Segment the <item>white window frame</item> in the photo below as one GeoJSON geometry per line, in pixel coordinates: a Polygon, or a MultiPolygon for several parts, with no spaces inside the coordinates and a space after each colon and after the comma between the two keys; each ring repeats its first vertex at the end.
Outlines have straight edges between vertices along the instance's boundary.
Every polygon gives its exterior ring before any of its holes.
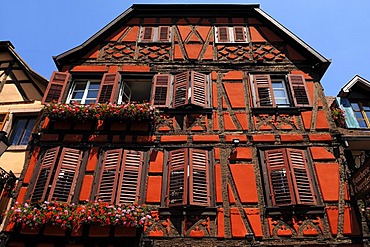
{"type": "Polygon", "coordinates": [[[214,27],[215,35],[215,42],[218,43],[249,43],[248,34],[248,30],[246,26],[242,26],[236,25],[234,26],[216,26],[214,27]],[[228,33],[229,41],[219,41],[218,37],[219,27],[227,27],[228,29],[228,33]],[[234,28],[237,27],[243,27],[243,30],[246,37],[245,36],[245,41],[235,41],[234,33],[235,35],[234,28]]]}
{"type": "MultiPolygon", "coordinates": [[[[73,93],[75,90],[75,88],[78,83],[81,83],[86,82],[84,92],[80,102],[78,103],[83,104],[85,104],[86,100],[91,100],[94,98],[87,98],[88,93],[89,91],[88,89],[91,83],[96,83],[97,81],[100,85],[101,83],[101,81],[99,80],[74,80],[73,84],[70,90],[67,98],[66,103],[70,103],[72,101],[77,100],[72,98],[73,93]]],[[[97,100],[97,98],[95,98],[95,103],[97,100]]],[[[98,91],[99,93],[99,88],[98,91]]]]}
{"type": "Polygon", "coordinates": [[[117,103],[120,104],[122,104],[127,98],[127,102],[130,102],[131,100],[131,90],[129,86],[124,82],[122,82],[120,87],[118,99],[117,103]],[[125,89],[128,89],[129,93],[129,94],[128,96],[125,92],[125,89]]]}
{"type": "Polygon", "coordinates": [[[287,92],[286,78],[271,78],[271,81],[274,98],[276,106],[283,107],[290,107],[292,103],[289,97],[288,90],[287,92]],[[278,91],[283,91],[285,95],[285,97],[277,97],[275,92],[277,92],[278,91]],[[273,85],[275,83],[280,83],[282,84],[282,88],[274,88],[273,85]],[[284,100],[288,103],[284,104],[279,104],[278,105],[277,100],[284,100]]]}

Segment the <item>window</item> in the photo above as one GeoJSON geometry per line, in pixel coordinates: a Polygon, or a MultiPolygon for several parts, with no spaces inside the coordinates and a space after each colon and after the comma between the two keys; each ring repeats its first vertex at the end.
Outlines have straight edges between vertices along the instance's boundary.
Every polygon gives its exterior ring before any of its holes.
{"type": "Polygon", "coordinates": [[[216,42],[221,43],[243,43],[247,42],[247,36],[246,27],[242,26],[226,27],[228,26],[219,26],[221,27],[216,27],[216,42]]]}
{"type": "Polygon", "coordinates": [[[148,78],[149,77],[144,77],[124,76],[124,77],[121,84],[118,99],[118,104],[121,104],[125,102],[149,102],[150,100],[152,84],[152,77],[148,78]]]}
{"type": "Polygon", "coordinates": [[[290,148],[281,148],[279,149],[266,150],[261,152],[263,167],[265,183],[267,184],[266,189],[266,197],[272,206],[304,205],[317,205],[317,200],[311,173],[307,158],[306,150],[290,148]]]}
{"type": "Polygon", "coordinates": [[[359,124],[360,128],[370,128],[370,102],[351,102],[351,106],[354,112],[356,119],[359,124]]]}
{"type": "Polygon", "coordinates": [[[304,77],[301,75],[296,75],[290,74],[286,76],[282,75],[257,74],[251,76],[252,85],[253,89],[254,87],[253,94],[254,107],[278,107],[276,106],[284,107],[297,106],[295,107],[307,106],[311,106],[311,104],[307,89],[306,88],[304,77]]]}
{"type": "Polygon", "coordinates": [[[118,204],[121,203],[132,203],[137,202],[140,198],[140,187],[144,161],[144,151],[116,149],[114,150],[107,150],[104,154],[101,171],[99,176],[98,187],[95,199],[106,202],[118,204]]]}
{"type": "Polygon", "coordinates": [[[209,151],[200,149],[188,148],[190,149],[185,148],[181,149],[175,150],[169,152],[169,159],[168,176],[166,196],[166,205],[169,206],[192,205],[201,206],[211,206],[210,172],[211,166],[210,167],[209,151]]]}
{"type": "Polygon", "coordinates": [[[11,130],[10,139],[10,144],[13,145],[27,145],[30,138],[32,134],[32,131],[36,122],[36,117],[15,117],[13,121],[12,132],[11,130]]]}
{"type": "Polygon", "coordinates": [[[98,80],[75,80],[70,91],[70,93],[67,99],[67,103],[73,102],[77,102],[83,104],[87,104],[94,103],[96,102],[100,87],[100,81],[98,80]]]}
{"type": "Polygon", "coordinates": [[[41,162],[40,168],[37,173],[36,180],[31,196],[31,202],[35,203],[46,200],[54,200],[68,203],[75,200],[74,197],[75,196],[74,191],[76,186],[80,168],[82,161],[83,151],[77,149],[56,147],[46,150],[46,151],[41,162]]]}
{"type": "Polygon", "coordinates": [[[140,36],[140,42],[170,42],[171,34],[171,30],[170,26],[166,26],[152,27],[149,26],[145,27],[141,27],[140,36]]]}
{"type": "MultiPolygon", "coordinates": [[[[70,87],[66,101],[68,103],[75,101],[83,104],[96,103],[106,103],[113,102],[117,99],[118,91],[118,86],[121,80],[121,75],[118,73],[105,73],[102,78],[101,74],[89,75],[90,78],[86,79],[86,75],[73,75],[74,79],[71,87],[70,87]]],[[[65,92],[68,85],[72,77],[68,72],[54,72],[47,87],[42,103],[48,103],[52,101],[62,102],[66,93],[65,92]]]]}

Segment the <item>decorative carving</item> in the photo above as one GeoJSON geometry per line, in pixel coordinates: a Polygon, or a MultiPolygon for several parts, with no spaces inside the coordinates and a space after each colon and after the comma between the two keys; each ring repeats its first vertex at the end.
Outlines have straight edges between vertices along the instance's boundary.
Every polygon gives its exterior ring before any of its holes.
{"type": "Polygon", "coordinates": [[[253,44],[252,50],[253,54],[253,60],[255,60],[263,62],[283,62],[283,61],[287,62],[288,60],[285,55],[284,53],[283,53],[279,50],[269,44],[253,44]]]}
{"type": "Polygon", "coordinates": [[[135,56],[135,50],[136,48],[135,43],[109,43],[103,47],[102,58],[102,59],[107,60],[117,60],[121,61],[134,60],[135,56]]]}
{"type": "Polygon", "coordinates": [[[160,61],[168,61],[170,58],[170,54],[171,44],[154,44],[152,45],[139,46],[138,48],[138,52],[137,59],[140,60],[160,61]]]}
{"type": "Polygon", "coordinates": [[[218,45],[217,48],[217,59],[223,61],[228,61],[233,60],[231,61],[248,60],[252,60],[251,57],[250,49],[248,45],[243,46],[241,45],[231,45],[233,46],[227,45],[229,46],[223,45],[218,45]]]}
{"type": "Polygon", "coordinates": [[[278,114],[280,115],[272,114],[255,114],[254,117],[255,129],[258,130],[264,131],[279,130],[297,130],[295,116],[287,114],[278,114]]]}

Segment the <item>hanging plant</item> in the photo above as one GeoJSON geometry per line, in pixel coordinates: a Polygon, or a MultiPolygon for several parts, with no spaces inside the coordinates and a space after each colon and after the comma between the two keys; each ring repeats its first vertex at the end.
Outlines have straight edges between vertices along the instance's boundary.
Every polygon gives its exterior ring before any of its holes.
{"type": "Polygon", "coordinates": [[[67,104],[52,102],[45,105],[44,110],[44,115],[49,117],[51,119],[64,119],[62,120],[74,119],[82,121],[93,120],[97,119],[98,120],[110,119],[117,120],[144,121],[152,121],[155,123],[159,123],[163,121],[163,120],[158,110],[155,109],[151,104],[146,102],[142,103],[131,102],[117,105],[116,104],[106,103],[102,104],[98,103],[87,104],[87,105],[74,102],[67,104]]]}
{"type": "Polygon", "coordinates": [[[345,126],[345,114],[344,110],[341,109],[337,107],[331,107],[331,114],[334,121],[338,127],[340,127],[344,128],[345,126]]]}
{"type": "Polygon", "coordinates": [[[36,205],[31,205],[28,203],[21,204],[16,202],[10,211],[10,221],[20,225],[24,228],[35,228],[47,224],[59,226],[63,229],[78,230],[81,224],[97,224],[101,226],[108,226],[112,225],[116,226],[133,227],[142,227],[151,221],[151,209],[145,205],[135,205],[121,204],[115,205],[100,201],[96,202],[88,202],[84,204],[72,204],[57,202],[48,202],[46,201],[36,205]]]}

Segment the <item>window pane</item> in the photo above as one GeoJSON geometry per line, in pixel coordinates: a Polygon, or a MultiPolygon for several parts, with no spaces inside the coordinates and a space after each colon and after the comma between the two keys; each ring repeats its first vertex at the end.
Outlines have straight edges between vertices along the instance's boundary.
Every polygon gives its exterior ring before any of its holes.
{"type": "Polygon", "coordinates": [[[73,92],[72,97],[72,99],[82,99],[84,94],[84,92],[73,92]]]}
{"type": "Polygon", "coordinates": [[[275,98],[286,98],[286,94],[284,90],[274,90],[274,94],[275,98]]]}
{"type": "Polygon", "coordinates": [[[93,98],[96,99],[98,95],[98,91],[94,91],[96,90],[92,91],[89,91],[87,95],[88,100],[89,99],[93,98]]]}
{"type": "Polygon", "coordinates": [[[352,109],[355,111],[360,111],[360,108],[358,103],[351,103],[352,109]]]}
{"type": "Polygon", "coordinates": [[[355,115],[358,120],[363,119],[363,116],[361,112],[354,112],[355,115]]]}
{"type": "Polygon", "coordinates": [[[27,123],[27,119],[17,119],[14,125],[13,126],[12,135],[11,133],[10,141],[11,145],[19,145],[19,143],[21,139],[27,123]]]}
{"type": "Polygon", "coordinates": [[[36,118],[32,118],[31,120],[30,118],[25,129],[22,139],[20,141],[19,145],[27,145],[29,140],[30,140],[31,134],[32,136],[32,131],[36,121],[36,118]]]}
{"type": "Polygon", "coordinates": [[[86,87],[86,82],[77,82],[75,86],[74,91],[76,91],[80,90],[84,91],[86,87]]]}
{"type": "Polygon", "coordinates": [[[85,99],[85,104],[95,103],[96,101],[96,99],[87,99],[86,101],[85,99]]]}
{"type": "Polygon", "coordinates": [[[91,82],[89,88],[89,90],[99,90],[100,86],[100,83],[98,82],[91,82]]]}
{"type": "Polygon", "coordinates": [[[363,106],[363,110],[366,111],[370,111],[370,106],[364,105],[363,106]]]}
{"type": "Polygon", "coordinates": [[[275,99],[276,104],[279,105],[289,105],[289,103],[287,99],[275,99]]]}
{"type": "Polygon", "coordinates": [[[364,120],[360,120],[358,119],[359,126],[362,128],[367,128],[367,125],[365,121],[364,120]]]}
{"type": "Polygon", "coordinates": [[[272,86],[274,89],[277,88],[284,88],[283,83],[284,82],[272,82],[272,86]]]}

